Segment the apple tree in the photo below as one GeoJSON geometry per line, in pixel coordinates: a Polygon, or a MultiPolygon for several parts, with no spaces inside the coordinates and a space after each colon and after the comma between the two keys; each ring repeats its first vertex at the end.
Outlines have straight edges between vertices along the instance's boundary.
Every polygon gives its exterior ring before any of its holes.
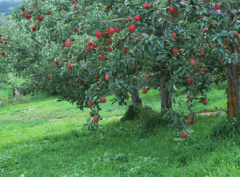
{"type": "Polygon", "coordinates": [[[61,99],[76,102],[80,110],[88,106],[92,110],[91,115],[99,117],[100,105],[106,101],[106,96],[110,94],[116,94],[114,101],[124,104],[129,98],[129,91],[135,103],[142,103],[137,90],[147,93],[149,88],[161,88],[161,107],[163,116],[166,109],[172,110],[172,103],[175,99],[172,94],[173,86],[177,87],[186,86],[189,93],[188,97],[185,101],[189,106],[190,116],[195,116],[192,99],[198,100],[204,104],[208,101],[204,93],[210,89],[209,85],[217,80],[226,70],[227,80],[229,85],[228,100],[228,117],[236,117],[239,109],[237,89],[238,85],[237,69],[239,64],[237,59],[238,47],[237,43],[239,26],[237,16],[238,3],[231,0],[223,4],[192,0],[186,3],[175,0],[161,1],[153,0],[146,2],[141,0],[135,1],[131,0],[120,2],[115,0],[101,1],[32,1],[23,2],[18,12],[10,16],[18,25],[10,30],[13,35],[9,37],[11,53],[7,58],[12,61],[17,76],[27,77],[24,87],[25,93],[34,93],[42,90],[57,91],[61,99]]]}

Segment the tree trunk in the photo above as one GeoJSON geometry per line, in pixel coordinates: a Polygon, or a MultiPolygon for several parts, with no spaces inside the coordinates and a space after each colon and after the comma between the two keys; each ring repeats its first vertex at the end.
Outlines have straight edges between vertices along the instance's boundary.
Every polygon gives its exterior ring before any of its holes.
{"type": "Polygon", "coordinates": [[[235,53],[238,59],[238,62],[234,64],[229,64],[226,69],[226,77],[228,85],[227,98],[227,112],[228,120],[233,120],[233,118],[237,118],[237,122],[240,122],[240,76],[240,59],[237,39],[235,39],[235,43],[232,47],[232,49],[235,53]]]}
{"type": "Polygon", "coordinates": [[[161,114],[163,117],[164,111],[164,110],[169,109],[173,108],[172,107],[172,103],[171,92],[172,91],[168,90],[167,86],[167,82],[170,78],[171,76],[171,72],[169,71],[162,71],[160,78],[160,83],[161,99],[161,114]]]}
{"type": "Polygon", "coordinates": [[[142,104],[142,100],[137,89],[135,89],[131,92],[131,96],[132,102],[134,107],[137,107],[142,104]]]}
{"type": "Polygon", "coordinates": [[[240,76],[239,78],[240,70],[240,65],[238,64],[233,64],[226,68],[226,76],[228,84],[227,99],[227,112],[228,120],[232,120],[233,118],[237,118],[239,119],[240,105],[240,76]]]}

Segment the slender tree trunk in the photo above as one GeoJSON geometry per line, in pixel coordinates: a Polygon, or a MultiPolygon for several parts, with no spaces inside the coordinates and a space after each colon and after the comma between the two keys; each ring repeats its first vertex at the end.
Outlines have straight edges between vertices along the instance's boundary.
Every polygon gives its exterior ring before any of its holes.
{"type": "Polygon", "coordinates": [[[137,107],[142,104],[142,100],[137,89],[135,89],[131,92],[131,96],[132,102],[134,107],[137,107]]]}
{"type": "MultiPolygon", "coordinates": [[[[164,111],[164,110],[169,109],[173,108],[172,107],[172,99],[171,92],[167,87],[167,82],[170,78],[171,76],[171,72],[169,71],[162,71],[162,72],[160,76],[160,84],[161,100],[161,114],[163,117],[164,111]]],[[[161,68],[163,70],[164,67],[162,65],[161,68]]]]}
{"type": "Polygon", "coordinates": [[[227,68],[226,75],[227,80],[228,84],[227,101],[227,111],[228,119],[230,120],[237,116],[239,111],[240,95],[240,89],[239,72],[239,67],[237,64],[233,64],[227,68]]]}
{"type": "MultiPolygon", "coordinates": [[[[232,64],[229,65],[226,69],[226,77],[228,85],[227,98],[227,112],[228,120],[232,120],[233,118],[237,118],[237,121],[240,122],[240,66],[239,61],[238,63],[232,64]]],[[[235,41],[235,45],[233,47],[234,50],[233,50],[238,58],[238,62],[240,58],[239,56],[238,45],[237,41],[235,41]]]]}

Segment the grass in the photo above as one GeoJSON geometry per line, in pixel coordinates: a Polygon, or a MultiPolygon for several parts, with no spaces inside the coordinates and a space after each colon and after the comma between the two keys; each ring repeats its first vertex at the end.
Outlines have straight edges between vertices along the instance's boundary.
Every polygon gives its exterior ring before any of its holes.
{"type": "MultiPolygon", "coordinates": [[[[90,177],[95,176],[113,177],[118,176],[139,176],[150,177],[154,176],[173,177],[200,177],[239,176],[240,154],[239,144],[240,142],[238,138],[234,137],[227,139],[212,139],[210,136],[212,128],[217,126],[221,122],[226,119],[226,115],[198,116],[195,122],[192,126],[194,132],[189,134],[187,139],[183,141],[175,139],[178,135],[178,130],[170,130],[166,127],[162,127],[150,133],[143,133],[140,128],[138,121],[122,123],[114,117],[123,115],[126,110],[126,106],[120,107],[116,104],[112,105],[108,102],[103,105],[102,115],[104,120],[100,121],[101,128],[94,131],[80,130],[88,115],[88,110],[84,111],[79,111],[76,106],[64,101],[56,103],[57,97],[46,97],[43,95],[39,95],[31,98],[31,102],[19,104],[9,104],[0,108],[0,176],[9,176],[42,177],[65,176],[69,177],[82,176],[90,177]]],[[[212,91],[208,93],[209,105],[204,107],[201,103],[196,103],[196,110],[199,112],[205,111],[226,110],[226,102],[225,85],[218,87],[213,87],[212,91]]],[[[148,105],[156,109],[160,108],[159,97],[159,92],[155,90],[150,90],[147,95],[142,95],[144,105],[148,105]]],[[[175,93],[180,94],[179,98],[183,100],[186,96],[181,90],[175,93]]],[[[182,110],[188,111],[183,104],[182,110]]],[[[110,96],[106,99],[110,100],[112,96],[110,96]]]]}

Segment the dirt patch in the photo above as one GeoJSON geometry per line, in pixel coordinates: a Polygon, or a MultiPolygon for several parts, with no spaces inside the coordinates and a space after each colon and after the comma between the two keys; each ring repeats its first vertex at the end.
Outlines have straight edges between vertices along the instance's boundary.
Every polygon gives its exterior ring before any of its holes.
{"type": "Polygon", "coordinates": [[[115,116],[107,118],[107,120],[118,119],[122,118],[122,116],[115,116]]]}
{"type": "Polygon", "coordinates": [[[196,114],[199,115],[203,115],[207,116],[212,115],[222,114],[226,114],[226,111],[211,111],[207,112],[201,112],[196,114]]]}
{"type": "MultiPolygon", "coordinates": [[[[226,111],[210,111],[208,112],[200,112],[196,114],[198,115],[207,116],[220,114],[222,115],[226,114],[226,111]]],[[[29,120],[37,120],[34,118],[29,118],[19,117],[15,119],[12,119],[12,121],[16,121],[29,120]]],[[[120,119],[123,117],[121,116],[111,116],[113,117],[109,117],[105,119],[102,120],[107,120],[120,119]]],[[[62,118],[56,118],[58,119],[54,118],[56,119],[46,119],[53,122],[57,122],[65,120],[62,118]]]]}
{"type": "Polygon", "coordinates": [[[38,109],[23,109],[21,110],[17,110],[13,112],[25,112],[34,111],[38,109]]]}
{"type": "Polygon", "coordinates": [[[23,118],[15,118],[17,119],[12,119],[12,121],[18,121],[27,120],[29,119],[23,118]]]}

